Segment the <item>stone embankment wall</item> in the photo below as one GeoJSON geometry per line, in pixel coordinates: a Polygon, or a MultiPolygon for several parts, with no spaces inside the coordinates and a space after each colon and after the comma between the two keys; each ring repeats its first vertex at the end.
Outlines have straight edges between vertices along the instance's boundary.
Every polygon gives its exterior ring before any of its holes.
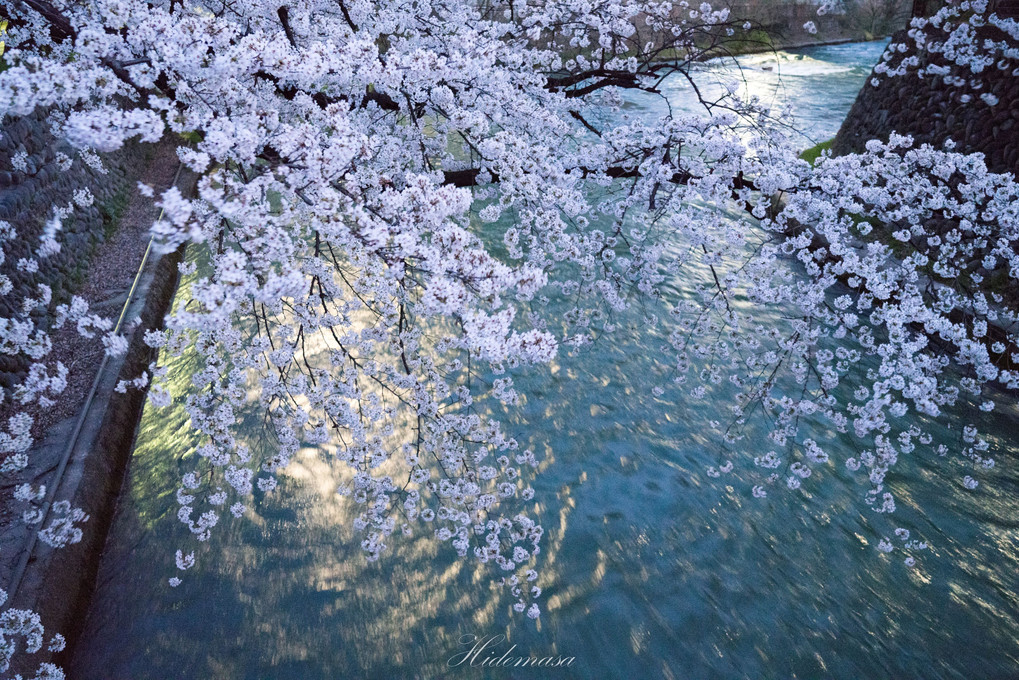
{"type": "MultiPolygon", "coordinates": [[[[101,292],[91,307],[116,321],[137,271],[139,275],[125,315],[129,351],[96,367],[81,355],[57,357],[88,378],[80,395],[69,388],[60,398],[69,402],[65,414],[34,434],[36,441],[29,453],[29,467],[15,480],[46,484],[55,490],[54,501],[68,501],[88,514],[81,542],[58,550],[31,540],[31,533],[42,527],[21,522],[22,506],[12,502],[10,485],[0,496],[0,588],[9,589],[17,583],[6,605],[38,612],[49,634],[63,632],[72,648],[91,596],[97,569],[130,456],[145,397],[145,391],[116,392],[117,382],[138,377],[157,356],[142,340],[146,329],[160,327],[175,294],[183,249],[162,256],[150,255],[140,269],[149,227],[156,216],[156,207],[134,189],[141,178],[161,190],[169,186],[176,164],[175,139],[156,145],[131,144],[115,154],[104,154],[98,170],[53,136],[44,113],[3,120],[0,126],[0,220],[10,223],[17,233],[16,239],[0,243],[5,255],[0,271],[12,280],[13,290],[0,298],[0,318],[19,316],[14,305],[44,282],[52,288],[54,300],[50,308],[76,294],[101,292]],[[18,259],[32,257],[54,206],[67,206],[84,187],[95,197],[92,205],[76,206],[62,224],[59,253],[40,260],[38,272],[19,271],[18,259]],[[129,273],[125,282],[111,275],[111,266],[129,273]],[[68,464],[58,480],[54,472],[65,456],[68,464]],[[98,367],[93,399],[85,397],[98,367]],[[18,580],[19,562],[26,553],[30,557],[18,580]]],[[[37,654],[16,656],[11,670],[30,678],[41,661],[65,662],[69,651],[55,655],[44,650],[37,654]]],[[[11,387],[27,367],[27,359],[0,354],[0,386],[11,387]]],[[[193,191],[195,178],[185,171],[172,180],[186,195],[193,191]]],[[[37,325],[47,326],[46,318],[38,318],[37,325]]]]}
{"type": "MultiPolygon", "coordinates": [[[[739,23],[749,21],[752,27],[749,32],[738,32],[726,46],[726,50],[741,53],[766,52],[775,49],[788,49],[845,42],[874,40],[887,36],[907,23],[910,7],[908,0],[887,0],[871,7],[864,7],[850,3],[845,5],[840,12],[819,13],[820,3],[810,1],[772,2],[765,0],[733,0],[723,4],[730,9],[730,18],[739,23]]],[[[723,6],[716,2],[711,4],[723,6]]]]}
{"type": "MultiPolygon", "coordinates": [[[[951,66],[951,75],[969,80],[976,78],[980,88],[947,85],[942,78],[920,78],[913,73],[891,78],[878,75],[878,85],[874,86],[868,78],[832,143],[831,152],[836,155],[861,152],[870,139],[887,141],[892,133],[912,136],[915,145],[928,144],[941,149],[949,139],[958,151],[983,154],[986,165],[991,171],[1019,176],[1019,77],[1014,76],[1015,59],[992,65],[978,75],[957,66],[951,66]],[[979,95],[990,94],[991,104],[979,95]]],[[[1001,369],[1017,370],[1013,358],[1019,349],[1010,343],[1006,331],[992,323],[987,330],[988,352],[1001,369]],[[992,348],[995,341],[1005,344],[1006,350],[998,353],[992,348]]],[[[985,284],[1008,300],[1019,299],[1019,288],[1004,264],[996,270],[985,273],[985,284]]],[[[916,53],[914,42],[903,31],[893,35],[892,42],[910,45],[911,49],[898,55],[896,61],[916,54],[924,64],[930,55],[916,53]]],[[[933,231],[944,233],[956,226],[956,220],[941,217],[929,220],[926,226],[933,231]]],[[[972,319],[957,309],[950,318],[954,324],[972,319]]],[[[877,227],[874,234],[884,231],[886,242],[892,241],[887,228],[877,227]]],[[[939,337],[931,335],[932,342],[943,343],[939,337]]]]}
{"type": "MultiPolygon", "coordinates": [[[[97,245],[108,236],[123,205],[128,175],[134,171],[138,154],[121,153],[104,155],[100,171],[90,167],[70,148],[54,138],[44,112],[37,112],[24,117],[5,120],[0,130],[0,219],[15,227],[17,238],[2,244],[6,259],[0,266],[0,271],[11,279],[14,288],[8,295],[0,297],[0,317],[7,318],[17,315],[18,310],[11,308],[27,296],[35,294],[38,284],[45,283],[51,287],[55,304],[69,300],[71,294],[84,278],[89,257],[97,245]],[[46,222],[53,217],[53,206],[66,206],[73,201],[75,192],[88,188],[95,200],[90,206],[74,206],[74,212],[62,221],[61,252],[40,260],[38,272],[18,271],[18,259],[32,257],[46,222]],[[16,158],[21,158],[25,168],[19,170],[16,158]],[[61,156],[71,160],[69,169],[61,156]]],[[[25,358],[0,354],[0,387],[10,388],[27,367],[25,358]]]]}
{"type": "MultiPolygon", "coordinates": [[[[853,40],[870,40],[886,35],[904,24],[908,11],[907,2],[888,2],[888,16],[875,17],[873,21],[865,21],[853,14],[834,13],[818,14],[819,5],[813,2],[762,2],[758,0],[736,0],[725,4],[730,10],[730,16],[740,21],[748,20],[755,26],[764,31],[775,45],[792,45],[810,42],[824,43],[853,40]],[[809,22],[815,25],[814,33],[803,26],[809,22]]],[[[721,7],[722,3],[709,3],[721,7]]]]}
{"type": "MultiPolygon", "coordinates": [[[[992,66],[979,76],[982,88],[976,91],[948,85],[940,78],[918,78],[911,74],[892,78],[882,77],[876,87],[868,81],[861,90],[833,143],[832,150],[836,155],[862,151],[867,140],[874,139],[887,140],[891,132],[912,135],[917,144],[927,143],[940,147],[950,138],[960,151],[984,153],[987,166],[995,172],[1011,172],[1019,177],[1019,77],[1012,76],[1012,68],[1002,70],[992,66]],[[998,100],[993,107],[980,98],[980,93],[989,93],[998,100]],[[962,99],[968,93],[969,101],[962,99]]],[[[892,43],[903,42],[912,45],[912,41],[902,32],[893,37],[892,43]]],[[[972,78],[972,74],[956,69],[958,76],[972,78]]]]}

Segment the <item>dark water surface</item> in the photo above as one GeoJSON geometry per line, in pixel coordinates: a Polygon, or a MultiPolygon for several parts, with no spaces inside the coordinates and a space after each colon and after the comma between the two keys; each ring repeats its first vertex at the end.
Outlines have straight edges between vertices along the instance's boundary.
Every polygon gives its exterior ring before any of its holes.
{"type": "MultiPolygon", "coordinates": [[[[175,547],[188,545],[174,496],[191,445],[182,408],[147,410],[83,637],[69,675],[72,680],[297,678],[301,679],[368,678],[1019,678],[1019,528],[1019,466],[1011,423],[1019,422],[1014,406],[983,420],[999,463],[973,492],[962,488],[963,467],[919,447],[888,478],[899,499],[896,521],[933,546],[910,570],[899,551],[880,556],[873,546],[887,531],[861,501],[866,488],[833,464],[796,491],[754,500],[738,471],[714,480],[703,473],[707,465],[764,453],[752,438],[726,453],[708,422],[726,419],[724,392],[696,400],[676,389],[654,398],[647,378],[667,371],[662,336],[626,332],[516,381],[526,398],[507,423],[512,434],[546,458],[535,485],[535,515],[547,530],[541,559],[544,612],[538,625],[509,612],[509,602],[488,587],[488,571],[463,563],[428,536],[398,541],[380,563],[367,565],[349,525],[351,506],[334,492],[344,477],[315,450],[304,450],[281,477],[281,491],[259,498],[243,520],[224,520],[179,589],[168,588],[175,547]],[[464,635],[507,635],[517,654],[574,656],[571,668],[486,671],[446,665],[464,635]]],[[[761,96],[796,103],[798,122],[810,136],[803,146],[832,137],[884,43],[860,43],[743,59],[761,96]]],[[[827,443],[834,461],[856,453],[856,443],[845,437],[827,443]]],[[[957,445],[959,423],[939,430],[941,442],[957,445]]],[[[668,96],[680,104],[684,95],[678,83],[668,96]]],[[[641,325],[637,312],[620,322],[641,325]]]]}

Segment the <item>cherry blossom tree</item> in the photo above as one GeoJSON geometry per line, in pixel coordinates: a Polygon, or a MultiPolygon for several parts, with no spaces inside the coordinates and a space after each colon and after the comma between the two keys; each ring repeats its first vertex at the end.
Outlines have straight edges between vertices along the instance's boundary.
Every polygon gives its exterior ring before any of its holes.
{"type": "MultiPolygon", "coordinates": [[[[202,5],[175,0],[0,0],[9,23],[0,84],[0,116],[46,111],[52,128],[89,162],[135,138],[148,143],[178,134],[180,161],[200,176],[195,197],[170,188],[156,198],[165,216],[151,227],[160,249],[192,244],[190,294],[147,341],[170,356],[192,351],[200,358],[186,394],[171,394],[165,369],[156,364],[126,388],[146,388],[155,407],[181,399],[203,441],[177,493],[180,519],[204,542],[226,513],[242,516],[256,486],[265,493],[302,445],[319,446],[352,472],[347,487],[367,559],[376,560],[402,533],[431,532],[460,555],[487,564],[516,610],[538,618],[541,527],[525,511],[538,458],[508,432],[489,403],[511,408],[519,398],[512,376],[621,331],[613,318],[637,304],[669,332],[670,380],[697,394],[724,382],[738,393],[718,441],[735,445],[752,419],[768,421],[768,439],[707,468],[714,477],[742,467],[755,498],[817,482],[811,472],[839,464],[869,480],[865,503],[883,514],[895,510],[884,480],[898,458],[933,443],[915,414],[935,417],[969,394],[993,408],[986,386],[1018,388],[1015,296],[1007,294],[1019,276],[1019,191],[1012,176],[988,172],[981,156],[922,146],[896,134],[859,154],[804,163],[775,113],[741,94],[739,83],[706,83],[696,65],[749,27],[722,8],[646,0],[525,2],[318,0],[210,0],[202,5]],[[659,98],[666,78],[684,79],[701,100],[700,112],[631,116],[621,108],[625,97],[659,98]],[[254,451],[237,437],[237,411],[253,401],[263,410],[270,447],[254,451]],[[861,454],[835,461],[806,423],[854,434],[861,454]],[[687,294],[672,296],[661,284],[681,276],[687,294]],[[864,376],[854,391],[842,384],[849,373],[864,376]],[[551,312],[553,300],[570,302],[566,314],[551,312]]],[[[964,2],[913,26],[916,43],[972,70],[1016,67],[1016,22],[987,16],[986,2],[964,2]],[[1002,37],[977,41],[974,26],[994,25],[1002,37]]],[[[50,341],[29,312],[53,306],[45,285],[0,326],[2,350],[33,359],[24,384],[4,399],[45,405],[65,387],[67,368],[48,359],[50,341]]],[[[39,616],[10,608],[0,616],[4,657],[44,644],[39,616]]],[[[52,310],[55,321],[101,337],[111,354],[126,344],[78,298],[52,310]]],[[[31,417],[13,416],[1,436],[4,471],[25,467],[32,440],[31,417]]],[[[986,441],[970,426],[959,455],[977,471],[993,464],[986,441]]],[[[880,551],[900,550],[909,565],[926,544],[891,525],[880,551]]],[[[55,206],[35,260],[60,250],[61,222],[75,206],[55,206]]],[[[892,44],[882,77],[916,76],[919,65],[892,44]]],[[[56,544],[73,542],[79,517],[69,507],[46,537],[56,544]]],[[[196,561],[186,545],[175,558],[181,577],[196,561]]],[[[26,484],[17,494],[28,504],[40,491],[26,484]]],[[[59,669],[45,664],[38,677],[61,677],[59,669]]],[[[18,238],[5,222],[0,237],[18,238]]]]}

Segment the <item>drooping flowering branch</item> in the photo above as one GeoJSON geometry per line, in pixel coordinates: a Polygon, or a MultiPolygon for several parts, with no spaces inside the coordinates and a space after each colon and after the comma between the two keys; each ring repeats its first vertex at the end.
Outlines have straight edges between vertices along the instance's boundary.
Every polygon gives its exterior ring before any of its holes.
{"type": "MultiPolygon", "coordinates": [[[[812,167],[799,159],[764,106],[740,98],[737,83],[710,97],[693,64],[742,30],[725,10],[638,1],[486,4],[441,0],[417,11],[389,2],[306,0],[281,5],[249,0],[193,8],[177,3],[0,1],[12,23],[6,70],[0,73],[0,115],[15,116],[46,108],[56,129],[86,154],[176,133],[194,142],[179,149],[180,160],[203,177],[193,198],[171,188],[158,198],[165,215],[151,230],[163,249],[194,243],[207,259],[163,332],[149,333],[151,345],[197,358],[187,394],[169,394],[162,369],[152,365],[154,405],[182,399],[202,444],[177,493],[178,518],[205,541],[226,513],[241,517],[255,487],[267,492],[302,445],[323,448],[350,471],[342,491],[360,508],[355,523],[368,559],[377,559],[397,535],[425,529],[463,555],[493,566],[517,610],[538,617],[540,527],[526,512],[535,455],[509,434],[495,413],[519,400],[509,370],[549,363],[562,350],[617,332],[612,316],[641,303],[659,310],[648,323],[669,325],[674,380],[698,397],[711,385],[731,384],[737,391],[732,423],[720,438],[734,444],[754,413],[771,413],[771,451],[754,454],[752,496],[799,487],[816,471],[836,462],[869,475],[869,504],[886,513],[895,507],[883,481],[898,457],[931,440],[906,414],[934,414],[992,381],[1014,390],[1017,376],[1000,362],[1015,342],[1015,313],[1006,294],[986,285],[992,274],[1012,282],[1019,274],[1015,178],[988,173],[980,158],[894,141],[812,167]],[[706,106],[701,114],[619,115],[623,96],[658,97],[664,77],[686,78],[706,106]],[[818,418],[859,438],[863,454],[837,462],[800,425],[818,418]],[[239,414],[254,403],[264,411],[268,445],[255,451],[237,436],[239,414]],[[683,276],[691,292],[685,299],[670,298],[662,283],[683,276]],[[865,385],[846,397],[841,382],[850,371],[866,374],[865,385]],[[577,301],[564,315],[548,311],[551,296],[577,301]],[[785,310],[781,324],[761,320],[774,309],[785,310]]],[[[46,357],[44,335],[22,317],[0,328],[4,351],[46,357]]],[[[30,422],[12,420],[3,453],[20,464],[30,444],[30,422]]],[[[56,313],[85,329],[108,329],[77,302],[56,313]]],[[[38,368],[23,395],[59,388],[57,376],[38,368]]],[[[986,443],[968,430],[963,455],[984,467],[986,443]]],[[[182,572],[194,565],[194,554],[180,550],[175,561],[182,572]]],[[[735,465],[725,460],[708,474],[727,474],[735,465]]],[[[901,539],[910,554],[923,543],[901,539]]]]}

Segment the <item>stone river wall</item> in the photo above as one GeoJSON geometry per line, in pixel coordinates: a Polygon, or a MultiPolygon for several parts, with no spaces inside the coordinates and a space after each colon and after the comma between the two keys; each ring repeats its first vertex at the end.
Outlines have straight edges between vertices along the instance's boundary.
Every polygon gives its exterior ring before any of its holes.
{"type": "MultiPolygon", "coordinates": [[[[887,140],[890,133],[909,134],[919,143],[928,143],[940,147],[950,138],[962,151],[983,153],[988,167],[995,172],[1011,172],[1019,177],[1019,77],[1012,75],[1014,65],[1004,70],[991,67],[979,76],[982,88],[974,94],[970,90],[969,101],[964,101],[965,90],[945,84],[941,78],[920,79],[911,75],[882,79],[876,87],[868,81],[861,90],[833,143],[832,150],[836,155],[861,151],[869,139],[887,140]],[[997,99],[997,103],[991,106],[977,95],[987,92],[997,99]]],[[[893,42],[912,43],[902,32],[893,36],[893,42]]],[[[956,69],[956,75],[973,77],[956,69]]]]}

